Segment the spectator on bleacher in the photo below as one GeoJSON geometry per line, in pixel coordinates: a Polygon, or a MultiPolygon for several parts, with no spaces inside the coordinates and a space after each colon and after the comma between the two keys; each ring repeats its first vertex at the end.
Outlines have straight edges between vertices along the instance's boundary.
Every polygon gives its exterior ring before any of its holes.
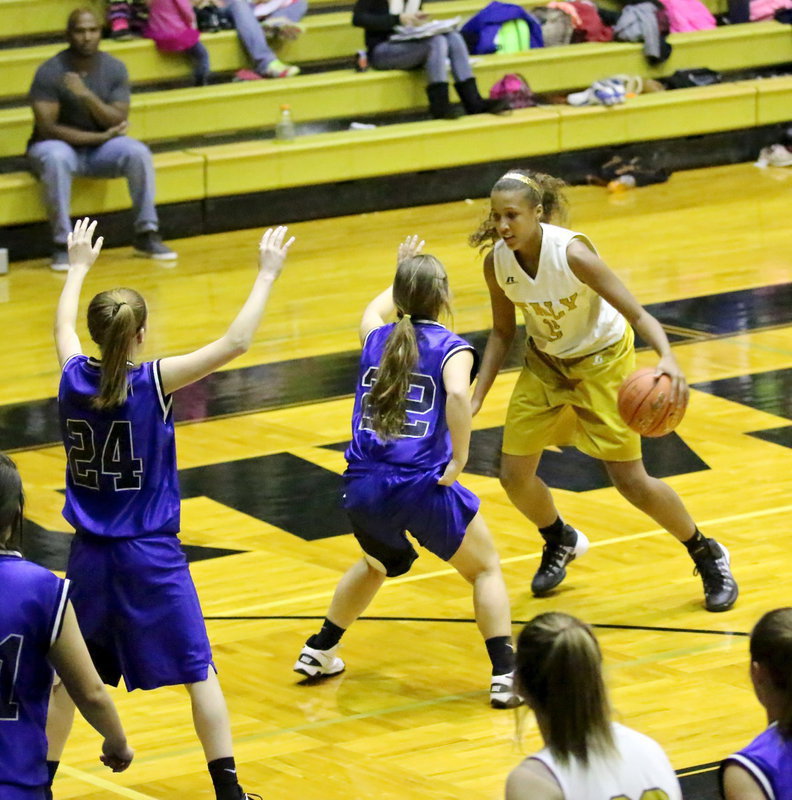
{"type": "Polygon", "coordinates": [[[302,29],[298,22],[307,12],[307,0],[271,0],[265,3],[259,3],[257,7],[272,7],[272,15],[263,19],[263,28],[252,5],[246,0],[214,0],[218,4],[225,7],[232,19],[239,37],[253,64],[253,70],[239,70],[236,75],[237,80],[253,80],[261,78],[281,78],[292,77],[300,73],[299,67],[285,63],[277,58],[268,41],[265,30],[269,31],[273,37],[288,38],[295,38],[302,29]]]}
{"type": "Polygon", "coordinates": [[[173,260],[178,256],[160,240],[158,218],[154,204],[155,178],[151,154],[145,144],[127,136],[130,87],[126,68],[121,61],[99,50],[101,30],[99,22],[92,11],[78,8],[70,14],[67,27],[68,48],[57,54],[38,68],[29,92],[35,123],[27,154],[32,171],[41,182],[54,242],[51,267],[57,271],[68,271],[67,236],[71,229],[70,216],[71,185],[74,175],[95,178],[126,177],[132,201],[134,220],[134,248],[137,255],[162,260],[173,260]]]}
{"type": "Polygon", "coordinates": [[[209,53],[204,45],[199,41],[200,36],[191,0],[149,0],[148,18],[143,31],[144,36],[153,40],[160,51],[169,52],[184,52],[192,62],[195,86],[208,85],[210,71],[209,53]]]}
{"type": "Polygon", "coordinates": [[[111,38],[121,41],[131,40],[134,36],[141,36],[148,17],[148,0],[109,0],[107,7],[107,19],[111,38]]]}
{"type": "Polygon", "coordinates": [[[792,796],[792,607],[775,609],[765,614],[754,627],[750,639],[750,674],[756,696],[767,713],[768,727],[747,746],[725,759],[720,768],[721,791],[726,800],[764,800],[769,797],[778,800],[790,800],[792,796]]]}
{"type": "Polygon", "coordinates": [[[499,113],[509,107],[501,100],[485,99],[480,95],[472,69],[466,44],[460,32],[452,31],[406,41],[391,41],[391,37],[396,31],[397,26],[418,27],[430,20],[429,15],[420,10],[421,0],[356,0],[353,12],[353,24],[364,29],[369,63],[377,70],[408,70],[424,66],[427,78],[426,90],[431,117],[449,119],[456,116],[450,104],[447,65],[449,60],[455,83],[455,87],[467,114],[485,113],[499,113]]]}
{"type": "Polygon", "coordinates": [[[508,776],[505,794],[506,800],[605,800],[612,798],[664,798],[668,800],[682,800],[681,787],[667,756],[656,741],[613,720],[602,672],[602,656],[597,640],[590,626],[570,615],[558,612],[539,614],[528,622],[518,637],[516,655],[515,686],[535,715],[544,746],[542,750],[524,759],[508,776]]]}

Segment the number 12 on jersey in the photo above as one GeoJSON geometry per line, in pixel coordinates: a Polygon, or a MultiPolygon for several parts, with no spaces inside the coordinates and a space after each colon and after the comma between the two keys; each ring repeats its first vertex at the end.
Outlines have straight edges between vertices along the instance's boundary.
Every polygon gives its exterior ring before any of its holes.
{"type": "MultiPolygon", "coordinates": [[[[415,419],[414,415],[429,415],[434,408],[436,393],[436,384],[431,376],[418,373],[410,373],[406,404],[407,419],[400,432],[400,436],[410,438],[421,438],[427,434],[430,426],[430,419],[415,419]]],[[[370,391],[361,396],[361,419],[360,428],[367,430],[373,430],[370,397],[370,391]]],[[[372,366],[367,369],[361,381],[363,387],[368,388],[372,387],[376,381],[379,368],[372,366]]]]}

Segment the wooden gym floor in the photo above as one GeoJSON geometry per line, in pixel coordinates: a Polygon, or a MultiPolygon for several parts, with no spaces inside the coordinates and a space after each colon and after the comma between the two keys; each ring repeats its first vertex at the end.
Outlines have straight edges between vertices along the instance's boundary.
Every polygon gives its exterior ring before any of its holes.
{"type": "MultiPolygon", "coordinates": [[[[300,686],[291,668],[305,637],[317,627],[338,579],[359,552],[336,502],[355,379],[357,321],[365,303],[391,280],[396,246],[404,235],[418,232],[448,267],[455,296],[454,328],[479,342],[490,321],[480,262],[464,241],[483,213],[484,201],[479,200],[291,225],[297,240],[252,349],[229,369],[177,397],[177,438],[183,490],[183,530],[232,718],[239,772],[245,787],[274,800],[498,798],[510,766],[538,747],[538,732],[529,718],[521,746],[514,744],[514,715],[487,707],[487,657],[473,622],[469,588],[447,566],[425,553],[409,575],[389,582],[343,642],[347,673],[318,686],[300,686]]],[[[715,615],[703,611],[701,585],[684,550],[609,488],[597,465],[572,452],[546,454],[542,468],[564,516],[588,533],[594,546],[552,598],[533,600],[528,586],[540,553],[539,536],[510,505],[497,481],[498,442],[515,370],[503,373],[478,417],[466,485],[478,493],[499,546],[516,622],[553,608],[577,614],[597,626],[618,718],[661,741],[683,778],[687,797],[702,800],[712,795],[714,763],[763,729],[763,715],[748,686],[746,634],[763,611],[790,603],[788,525],[792,502],[792,265],[786,220],[792,171],[740,165],[674,174],[669,183],[611,197],[598,188],[572,188],[570,226],[588,232],[607,261],[674,334],[676,354],[693,388],[690,407],[677,435],[646,443],[646,461],[681,493],[701,528],[730,548],[742,595],[733,611],[715,615]]],[[[54,568],[63,565],[69,537],[61,515],[64,463],[52,401],[58,377],[51,339],[52,315],[63,279],[40,261],[14,265],[0,286],[8,342],[0,354],[0,448],[13,452],[27,485],[31,553],[54,568]]],[[[174,269],[130,258],[128,249],[105,252],[87,280],[83,303],[101,288],[127,284],[142,290],[151,307],[147,357],[176,354],[222,333],[243,300],[254,273],[258,230],[173,242],[182,257],[174,269]]],[[[128,772],[116,778],[98,764],[99,738],[79,719],[55,785],[57,798],[210,798],[211,793],[183,688],[148,693],[113,691],[138,757],[128,772]]]]}

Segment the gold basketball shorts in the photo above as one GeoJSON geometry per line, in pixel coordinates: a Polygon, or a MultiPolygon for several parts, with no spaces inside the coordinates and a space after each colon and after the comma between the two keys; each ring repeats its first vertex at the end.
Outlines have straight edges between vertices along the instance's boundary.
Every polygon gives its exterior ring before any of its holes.
{"type": "Polygon", "coordinates": [[[524,365],[511,396],[504,429],[503,452],[510,455],[525,456],[539,453],[548,446],[573,446],[584,453],[600,460],[621,462],[641,459],[641,436],[629,429],[618,413],[617,396],[620,385],[635,369],[634,333],[628,324],[622,339],[608,347],[584,357],[568,359],[558,358],[538,351],[530,339],[527,344],[524,365]]]}

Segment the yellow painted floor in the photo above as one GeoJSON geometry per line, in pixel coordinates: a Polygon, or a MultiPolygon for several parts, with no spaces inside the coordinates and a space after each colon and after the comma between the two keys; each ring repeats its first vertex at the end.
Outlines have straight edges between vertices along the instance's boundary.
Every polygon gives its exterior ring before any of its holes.
{"type": "MultiPolygon", "coordinates": [[[[359,553],[351,535],[307,541],[206,496],[183,502],[183,542],[244,552],[192,564],[231,713],[240,775],[246,788],[272,800],[499,798],[510,766],[539,746],[538,732],[529,718],[521,747],[514,744],[515,715],[487,707],[488,662],[473,622],[469,589],[447,565],[425,553],[409,575],[386,583],[366,615],[401,619],[361,619],[343,639],[347,673],[320,686],[300,686],[291,668],[303,642],[322,616],[339,576],[359,553]]],[[[618,718],[661,741],[678,770],[717,761],[761,731],[764,719],[748,685],[746,637],[722,634],[748,631],[762,612],[790,602],[788,524],[792,507],[792,449],[746,434],[790,425],[790,418],[696,389],[678,436],[710,469],[669,477],[704,532],[729,546],[742,595],[733,611],[715,615],[703,611],[701,585],[683,548],[609,488],[554,492],[562,515],[589,534],[593,547],[553,598],[534,600],[528,587],[540,554],[540,537],[511,506],[494,476],[466,475],[463,483],[479,494],[501,553],[515,621],[558,608],[605,627],[598,629],[618,718]]],[[[674,174],[668,183],[612,197],[599,188],[572,188],[570,227],[584,231],[644,304],[763,287],[770,295],[792,277],[787,223],[792,171],[740,165],[674,174]]],[[[390,282],[397,243],[408,233],[419,233],[447,266],[455,296],[454,329],[464,333],[489,326],[489,304],[478,258],[465,241],[486,207],[478,200],[295,224],[297,240],[252,349],[231,368],[354,351],[357,323],[364,304],[390,282]]],[[[130,258],[128,249],[105,252],[85,284],[84,303],[99,289],[128,284],[142,291],[151,305],[147,357],[179,353],[224,332],[252,282],[259,231],[242,231],[171,242],[182,256],[174,269],[130,258]]],[[[148,693],[113,691],[138,757],[128,772],[114,777],[98,763],[99,738],[79,719],[55,785],[57,798],[211,798],[211,791],[183,688],[148,693]]],[[[181,470],[286,452],[338,474],[345,468],[342,452],[321,447],[348,439],[351,399],[333,398],[184,425],[176,432],[181,470]]],[[[50,330],[62,279],[39,261],[15,265],[0,282],[4,327],[11,340],[0,353],[0,406],[52,397],[59,379],[50,330]]],[[[702,336],[674,347],[691,384],[768,372],[782,380],[792,365],[792,325],[771,323],[728,336],[702,336]]],[[[15,452],[27,489],[29,517],[44,529],[67,530],[61,516],[64,458],[60,446],[15,452]]],[[[501,426],[516,373],[507,371],[497,382],[474,428],[501,426]]],[[[297,379],[313,380],[307,365],[297,379]]]]}

